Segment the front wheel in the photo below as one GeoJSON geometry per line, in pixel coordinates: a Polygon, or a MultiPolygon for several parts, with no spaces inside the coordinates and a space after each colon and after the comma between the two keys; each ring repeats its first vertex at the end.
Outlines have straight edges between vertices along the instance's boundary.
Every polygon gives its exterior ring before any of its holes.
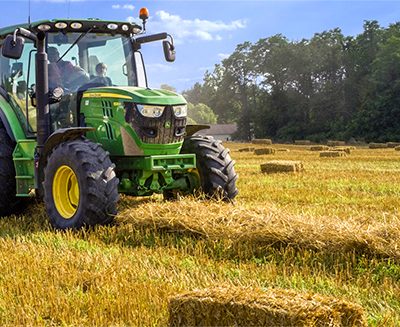
{"type": "Polygon", "coordinates": [[[44,201],[51,224],[58,229],[79,228],[85,226],[110,223],[116,214],[116,204],[118,200],[118,180],[115,174],[113,165],[108,154],[101,146],[86,139],[82,138],[59,144],[50,155],[44,171],[44,201]]]}
{"type": "Polygon", "coordinates": [[[196,155],[197,169],[190,171],[191,179],[197,179],[199,185],[204,193],[210,197],[216,196],[226,201],[233,200],[238,193],[238,190],[236,184],[238,177],[234,169],[234,160],[230,157],[229,150],[223,146],[221,141],[217,140],[209,136],[194,135],[185,139],[182,148],[181,153],[193,153],[196,155]]]}

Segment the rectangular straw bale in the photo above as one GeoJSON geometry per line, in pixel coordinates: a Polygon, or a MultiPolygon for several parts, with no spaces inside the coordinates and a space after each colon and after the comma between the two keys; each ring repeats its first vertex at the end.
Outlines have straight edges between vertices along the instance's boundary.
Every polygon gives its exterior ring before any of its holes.
{"type": "Polygon", "coordinates": [[[375,143],[371,142],[373,143],[369,143],[369,148],[372,149],[379,149],[386,148],[388,147],[386,143],[375,143]]]}
{"type": "Polygon", "coordinates": [[[254,154],[258,155],[275,154],[275,149],[273,148],[259,148],[261,149],[256,149],[254,150],[254,154]]]}
{"type": "Polygon", "coordinates": [[[290,152],[290,150],[286,148],[277,148],[276,151],[281,152],[290,152]]]}
{"type": "Polygon", "coordinates": [[[335,147],[330,150],[332,151],[340,151],[344,152],[349,155],[351,154],[351,149],[352,151],[351,147],[335,147]]]}
{"type": "Polygon", "coordinates": [[[331,297],[327,297],[316,294],[304,293],[280,289],[270,289],[263,291],[258,289],[231,287],[227,288],[220,287],[211,289],[197,290],[176,296],[169,299],[169,327],[194,326],[311,326],[325,326],[344,327],[357,326],[362,327],[367,325],[362,307],[352,303],[331,297]]]}
{"type": "Polygon", "coordinates": [[[297,145],[310,145],[311,143],[311,141],[307,140],[296,140],[293,142],[297,145]]]}
{"type": "Polygon", "coordinates": [[[395,149],[396,151],[400,151],[400,146],[396,146],[395,149]]]}
{"type": "Polygon", "coordinates": [[[333,140],[328,140],[327,143],[327,145],[332,147],[335,146],[345,146],[346,144],[346,142],[345,141],[333,140]]]}
{"type": "Polygon", "coordinates": [[[270,145],[272,144],[272,140],[270,139],[253,139],[252,142],[254,144],[261,144],[270,145]]]}
{"type": "Polygon", "coordinates": [[[271,173],[290,172],[299,172],[304,170],[304,168],[302,162],[298,161],[280,160],[273,160],[275,161],[270,161],[260,165],[262,173],[271,173]]]}
{"type": "Polygon", "coordinates": [[[253,147],[245,147],[247,148],[242,148],[237,151],[241,152],[252,152],[256,149],[253,147]]]}
{"type": "Polygon", "coordinates": [[[394,148],[398,146],[400,146],[400,142],[388,142],[386,143],[388,148],[394,148]]]}
{"type": "Polygon", "coordinates": [[[321,152],[320,153],[320,157],[343,157],[347,156],[346,152],[342,151],[323,151],[321,152]]]}
{"type": "Polygon", "coordinates": [[[310,149],[312,151],[324,151],[329,150],[329,147],[325,145],[314,145],[316,146],[311,146],[310,149]]]}

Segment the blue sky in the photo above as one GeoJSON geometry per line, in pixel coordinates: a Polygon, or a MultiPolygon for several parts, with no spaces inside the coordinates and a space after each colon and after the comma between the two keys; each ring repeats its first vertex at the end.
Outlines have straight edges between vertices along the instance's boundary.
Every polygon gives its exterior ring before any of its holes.
{"type": "MultiPolygon", "coordinates": [[[[261,38],[280,33],[292,40],[312,37],[315,32],[319,32],[337,27],[341,28],[345,35],[355,35],[361,32],[364,20],[378,20],[382,27],[400,20],[400,1],[300,1],[274,1],[260,0],[256,1],[224,0],[203,1],[195,0],[155,0],[149,1],[103,0],[31,0],[31,21],[53,18],[95,18],[115,20],[133,20],[139,22],[138,15],[139,9],[144,6],[149,9],[151,17],[147,25],[148,33],[169,32],[175,37],[177,52],[176,63],[166,63],[163,58],[161,43],[146,45],[143,50],[150,84],[154,88],[164,83],[174,86],[180,91],[190,88],[196,81],[201,81],[206,70],[212,70],[214,66],[235,49],[236,45],[245,41],[254,42],[261,38]]],[[[0,0],[0,27],[26,22],[28,15],[28,0],[0,0]]]]}

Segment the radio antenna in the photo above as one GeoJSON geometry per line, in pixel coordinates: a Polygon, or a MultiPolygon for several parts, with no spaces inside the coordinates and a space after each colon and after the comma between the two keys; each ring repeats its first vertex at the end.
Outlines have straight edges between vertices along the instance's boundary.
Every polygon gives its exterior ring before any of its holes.
{"type": "Polygon", "coordinates": [[[31,0],[29,0],[28,3],[28,23],[30,26],[31,22],[31,0]]]}

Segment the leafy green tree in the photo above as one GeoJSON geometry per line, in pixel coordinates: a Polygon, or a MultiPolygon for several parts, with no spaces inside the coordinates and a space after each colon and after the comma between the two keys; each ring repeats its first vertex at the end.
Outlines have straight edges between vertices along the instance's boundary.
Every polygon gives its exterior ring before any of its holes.
{"type": "Polygon", "coordinates": [[[248,139],[254,137],[269,137],[281,140],[292,140],[298,138],[307,138],[317,141],[333,138],[342,139],[354,137],[370,140],[400,140],[400,123],[397,124],[400,105],[400,23],[393,24],[386,28],[382,28],[377,21],[365,21],[363,32],[356,36],[345,36],[339,28],[314,34],[313,38],[296,41],[290,41],[280,34],[261,39],[254,43],[246,42],[238,45],[233,53],[214,68],[213,72],[206,72],[203,83],[197,83],[184,94],[194,104],[202,103],[214,109],[220,123],[236,122],[238,126],[237,138],[248,139]]]}
{"type": "Polygon", "coordinates": [[[202,103],[196,104],[188,103],[188,117],[194,122],[198,124],[216,124],[217,122],[217,116],[210,107],[202,103]]]}

